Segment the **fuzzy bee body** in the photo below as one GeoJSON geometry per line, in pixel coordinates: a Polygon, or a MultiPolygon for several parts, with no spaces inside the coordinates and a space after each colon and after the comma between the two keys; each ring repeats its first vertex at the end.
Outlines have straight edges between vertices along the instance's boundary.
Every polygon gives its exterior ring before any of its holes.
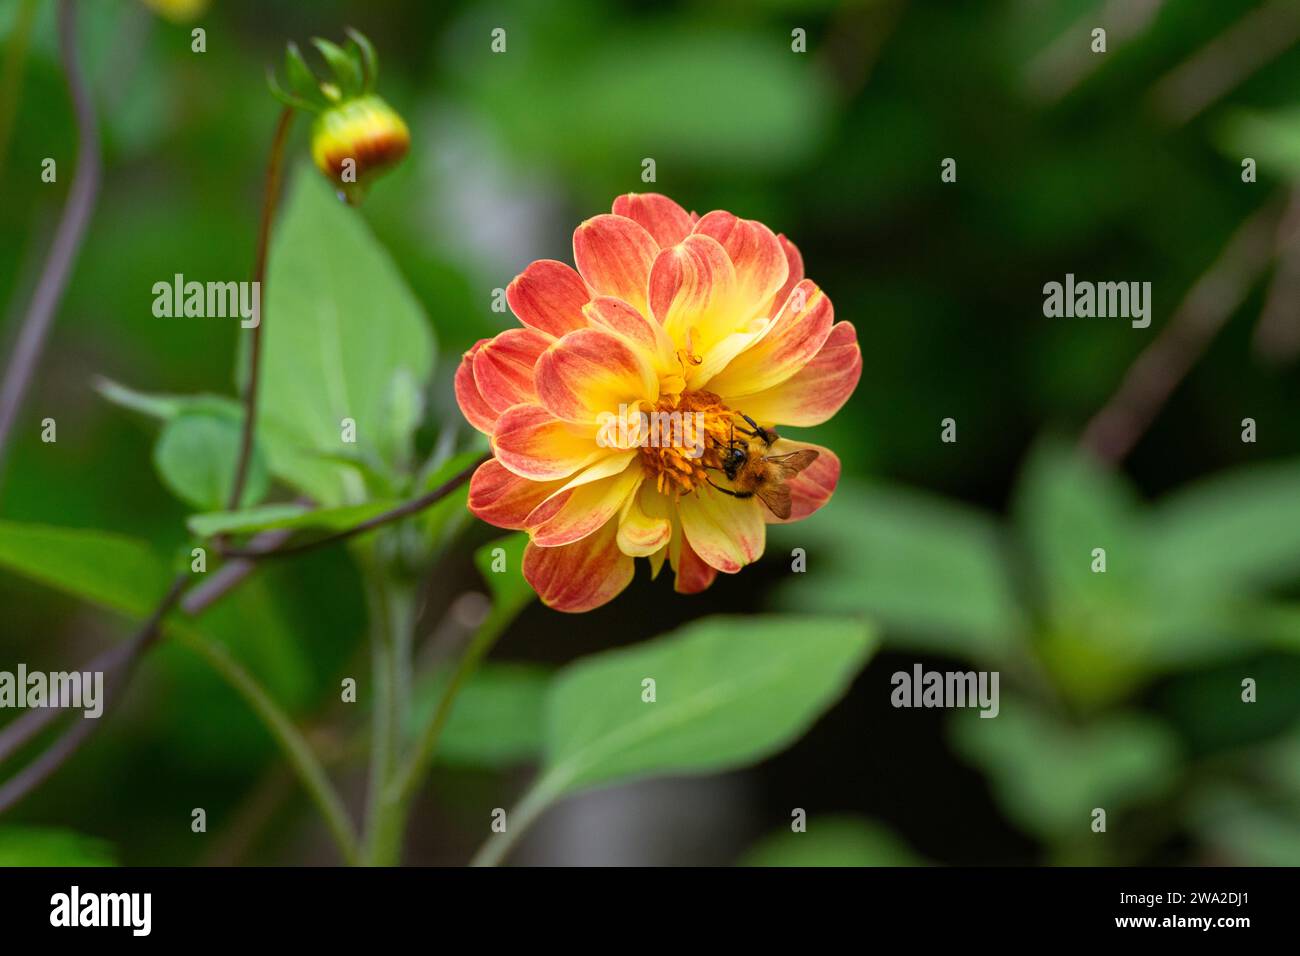
{"type": "Polygon", "coordinates": [[[792,511],[791,494],[787,482],[809,466],[819,455],[814,449],[801,449],[787,454],[766,455],[779,437],[775,431],[761,427],[748,417],[742,414],[754,431],[741,432],[761,445],[756,450],[748,439],[732,439],[721,452],[721,470],[732,484],[732,488],[725,488],[710,481],[719,491],[739,499],[758,497],[775,516],[781,519],[788,519],[792,511]]]}

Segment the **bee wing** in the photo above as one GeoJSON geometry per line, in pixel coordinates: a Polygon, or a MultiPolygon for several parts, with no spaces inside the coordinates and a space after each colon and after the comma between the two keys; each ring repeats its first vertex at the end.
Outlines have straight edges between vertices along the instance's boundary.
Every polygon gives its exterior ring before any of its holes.
{"type": "Polygon", "coordinates": [[[801,449],[797,451],[782,455],[766,457],[766,461],[774,466],[774,477],[779,482],[788,481],[814,462],[820,453],[815,449],[801,449]]]}
{"type": "Polygon", "coordinates": [[[769,509],[775,516],[781,519],[788,519],[792,512],[792,499],[789,487],[783,483],[766,483],[755,489],[755,494],[769,509]]]}

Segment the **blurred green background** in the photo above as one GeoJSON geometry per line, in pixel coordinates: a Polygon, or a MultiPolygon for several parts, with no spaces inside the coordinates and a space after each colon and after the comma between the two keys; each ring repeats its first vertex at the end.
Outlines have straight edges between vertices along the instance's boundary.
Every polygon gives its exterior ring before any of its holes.
{"type": "MultiPolygon", "coordinates": [[[[411,156],[375,187],[361,212],[432,320],[440,350],[423,439],[459,427],[449,379],[462,350],[512,321],[491,309],[492,295],[534,258],[571,259],[571,229],[625,191],[660,191],[699,213],[722,207],[786,233],[863,346],[864,378],[847,408],[807,436],[838,451],[846,470],[841,490],[817,519],[772,533],[764,563],[689,599],[644,572],[615,603],[575,620],[532,605],[512,626],[493,657],[511,664],[495,702],[529,721],[527,675],[716,611],[836,611],[878,620],[886,643],[843,700],[791,749],[753,769],[720,777],[646,783],[585,797],[538,828],[518,857],[532,862],[1300,864],[1300,377],[1297,373],[1296,241],[1247,269],[1241,302],[1117,474],[1074,453],[1077,437],[1245,221],[1286,198],[1300,179],[1300,17],[1290,3],[910,2],[365,2],[228,0],[177,23],[132,0],[80,4],[80,48],[100,115],[106,172],[96,212],[0,482],[0,519],[127,533],[167,557],[187,545],[186,511],[151,466],[156,427],[97,394],[97,375],[150,392],[232,392],[236,334],[230,322],[154,318],[152,284],[169,278],[244,279],[250,270],[266,153],[278,108],[263,79],[286,43],[361,28],[381,51],[380,91],[412,127],[411,156]],[[890,707],[890,675],[915,664],[1001,671],[1002,716],[890,707]],[[1113,319],[1044,319],[1041,286],[1070,274],[1094,280],[1151,282],[1152,328],[1113,319]],[[783,837],[793,807],[809,811],[808,842],[783,837]],[[39,419],[56,418],[58,443],[40,443],[39,419]],[[793,547],[808,550],[807,574],[788,572],[793,547]],[[1108,809],[1107,835],[1088,829],[1095,806],[1108,809]],[[1096,546],[1108,548],[1107,574],[1088,571],[1096,546]],[[1096,26],[1108,28],[1106,54],[1089,50],[1096,26]],[[490,52],[494,27],[507,29],[507,53],[490,52]],[[1258,182],[1242,182],[1242,158],[1258,160],[1258,182]],[[206,29],[206,53],[190,52],[193,26],[206,29]],[[1242,679],[1258,681],[1258,702],[1242,703],[1242,679]],[[957,182],[940,181],[943,158],[957,159],[957,182]],[[939,441],[946,417],[957,419],[957,442],[939,441]],[[1245,417],[1257,420],[1257,442],[1240,439],[1245,417]],[[794,29],[806,30],[807,53],[791,51],[794,29]],[[656,182],[642,182],[642,159],[655,159],[656,182]]],[[[97,841],[89,851],[126,864],[332,862],[318,822],[244,704],[184,650],[169,645],[152,654],[112,722],[54,779],[0,823],[65,828],[97,841]],[[189,807],[206,806],[212,832],[200,842],[189,831],[189,807]]],[[[359,799],[365,773],[331,702],[339,675],[361,654],[366,621],[359,581],[340,550],[265,569],[220,627],[235,654],[272,687],[328,753],[349,799],[359,799]]],[[[0,187],[0,291],[8,347],[73,175],[76,136],[55,45],[54,3],[41,0],[0,187]],[[44,157],[58,157],[58,184],[39,182],[44,157]]],[[[67,668],[130,631],[131,623],[7,571],[0,575],[0,667],[67,668]]],[[[408,862],[461,863],[481,839],[483,807],[510,805],[530,762],[527,740],[491,760],[446,760],[413,817],[408,862]]],[[[469,555],[493,530],[468,526],[428,590],[428,609],[480,586],[469,555]]],[[[292,139],[290,177],[308,174],[304,122],[292,139]]],[[[20,4],[4,0],[0,31],[6,50],[20,4]]],[[[438,638],[440,615],[430,609],[420,636],[438,638]]]]}

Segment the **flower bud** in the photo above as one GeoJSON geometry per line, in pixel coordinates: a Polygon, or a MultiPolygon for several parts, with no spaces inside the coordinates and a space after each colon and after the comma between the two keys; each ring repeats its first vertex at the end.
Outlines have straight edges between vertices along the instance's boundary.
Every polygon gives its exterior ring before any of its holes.
{"type": "Polygon", "coordinates": [[[330,69],[331,79],[321,80],[311,71],[296,44],[288,43],[285,62],[288,90],[281,87],[272,73],[269,80],[273,94],[289,106],[318,114],[312,129],[311,149],[314,163],[349,203],[357,204],[373,178],[400,162],[410,147],[410,133],[403,119],[383,100],[373,92],[379,62],[372,44],[363,34],[349,28],[346,48],[317,37],[312,41],[330,69]]]}
{"type": "Polygon", "coordinates": [[[351,204],[358,202],[375,176],[397,164],[407,153],[410,143],[409,131],[401,117],[379,97],[372,94],[342,102],[320,113],[312,126],[311,147],[313,162],[351,204]]]}

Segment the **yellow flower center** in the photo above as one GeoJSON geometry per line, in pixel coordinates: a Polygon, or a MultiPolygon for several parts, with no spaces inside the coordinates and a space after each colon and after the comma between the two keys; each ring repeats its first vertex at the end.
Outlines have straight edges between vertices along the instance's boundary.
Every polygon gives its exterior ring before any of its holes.
{"type": "Polygon", "coordinates": [[[640,443],[641,462],[647,478],[653,479],[660,493],[686,494],[709,482],[707,469],[720,469],[722,465],[720,449],[725,449],[734,436],[735,413],[721,402],[720,397],[706,390],[665,395],[652,407],[642,408],[644,433],[640,443]]]}

